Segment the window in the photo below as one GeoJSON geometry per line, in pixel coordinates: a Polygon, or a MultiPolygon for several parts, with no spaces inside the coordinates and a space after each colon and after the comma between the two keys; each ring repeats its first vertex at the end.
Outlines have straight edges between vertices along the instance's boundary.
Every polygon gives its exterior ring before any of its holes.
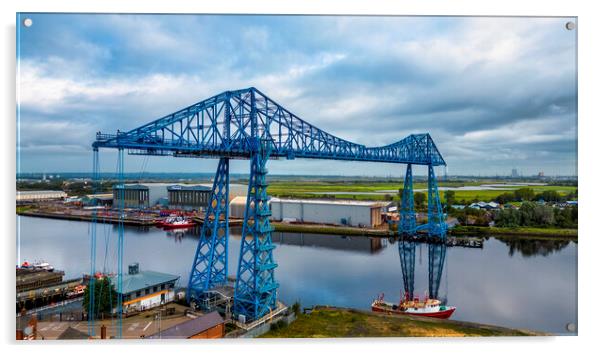
{"type": "Polygon", "coordinates": [[[162,284],[161,286],[161,290],[164,290],[165,288],[165,284],[162,284]]]}
{"type": "Polygon", "coordinates": [[[136,292],[136,297],[140,297],[141,295],[141,291],[140,290],[136,292]]]}
{"type": "Polygon", "coordinates": [[[145,294],[149,294],[150,292],[150,288],[146,288],[145,290],[145,294]]]}
{"type": "Polygon", "coordinates": [[[153,288],[153,292],[157,292],[158,288],[159,287],[155,286],[153,288]]]}

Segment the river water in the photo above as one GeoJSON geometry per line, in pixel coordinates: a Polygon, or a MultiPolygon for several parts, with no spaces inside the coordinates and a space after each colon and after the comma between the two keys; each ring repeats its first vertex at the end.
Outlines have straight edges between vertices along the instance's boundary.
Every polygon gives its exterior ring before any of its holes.
{"type": "MultiPolygon", "coordinates": [[[[452,247],[447,249],[439,283],[438,296],[457,308],[453,319],[541,331],[564,335],[576,333],[567,331],[567,323],[577,324],[577,243],[568,241],[502,240],[491,238],[486,240],[482,249],[452,247]]],[[[371,301],[380,293],[385,293],[385,300],[396,302],[404,285],[398,242],[393,239],[274,232],[273,239],[277,246],[273,255],[278,265],[276,276],[280,285],[278,297],[288,305],[299,299],[303,307],[319,304],[347,307],[369,310],[371,301]]],[[[65,272],[65,278],[79,277],[90,270],[90,223],[17,216],[17,246],[18,262],[44,260],[65,272]]],[[[126,226],[124,241],[124,265],[137,261],[141,268],[180,275],[179,286],[186,285],[198,238],[195,231],[167,232],[157,228],[144,229],[126,226]]],[[[116,271],[116,243],[117,227],[113,225],[97,224],[97,270],[116,271]]],[[[414,292],[422,296],[429,288],[429,244],[420,244],[415,247],[414,292]]],[[[235,275],[240,243],[240,230],[232,228],[229,246],[229,275],[235,275]]]]}

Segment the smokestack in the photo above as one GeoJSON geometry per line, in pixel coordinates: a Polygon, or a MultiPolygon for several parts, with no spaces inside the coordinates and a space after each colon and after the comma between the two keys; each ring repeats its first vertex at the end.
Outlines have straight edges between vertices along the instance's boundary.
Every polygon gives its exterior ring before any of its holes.
{"type": "Polygon", "coordinates": [[[103,325],[101,327],[101,339],[106,339],[106,327],[107,326],[103,325]]]}

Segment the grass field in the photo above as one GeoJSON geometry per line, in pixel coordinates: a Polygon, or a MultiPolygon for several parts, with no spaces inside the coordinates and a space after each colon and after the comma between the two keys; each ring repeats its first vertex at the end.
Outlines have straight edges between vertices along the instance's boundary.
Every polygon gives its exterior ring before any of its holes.
{"type": "MultiPolygon", "coordinates": [[[[373,182],[325,182],[327,181],[305,182],[272,181],[268,188],[268,194],[281,197],[306,198],[316,198],[333,197],[339,199],[376,200],[385,200],[385,193],[381,194],[361,194],[368,192],[377,192],[388,191],[393,200],[399,200],[398,190],[403,187],[403,183],[373,182]],[[347,194],[341,195],[329,195],[330,192],[343,192],[358,193],[351,195],[347,194]]],[[[514,186],[506,188],[512,190],[455,190],[455,197],[458,202],[470,202],[476,199],[480,201],[489,201],[494,199],[501,194],[507,192],[511,192],[524,186],[514,186]]],[[[573,186],[527,186],[537,193],[547,190],[554,190],[563,195],[573,191],[578,188],[573,186]]],[[[455,187],[468,186],[476,186],[489,183],[463,182],[440,182],[439,186],[455,187]]],[[[414,183],[414,189],[427,189],[427,183],[414,183]]],[[[441,198],[444,192],[440,191],[441,198]]]]}
{"type": "Polygon", "coordinates": [[[260,337],[265,338],[322,338],[345,337],[451,337],[474,336],[520,336],[535,335],[531,332],[448,320],[421,318],[406,316],[390,316],[348,309],[334,308],[321,308],[313,310],[311,314],[302,314],[288,326],[272,330],[260,337]]]}

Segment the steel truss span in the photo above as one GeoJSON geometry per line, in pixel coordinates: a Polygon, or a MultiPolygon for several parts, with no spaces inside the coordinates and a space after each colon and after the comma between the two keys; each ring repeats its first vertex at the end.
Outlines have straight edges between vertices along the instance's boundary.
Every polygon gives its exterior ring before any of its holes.
{"type": "Polygon", "coordinates": [[[429,165],[445,165],[445,161],[437,149],[429,134],[414,134],[392,144],[380,147],[368,147],[342,139],[326,132],[301,119],[271,99],[255,88],[224,92],[132,130],[115,134],[97,134],[95,146],[101,147],[126,148],[133,154],[170,155],[181,157],[235,157],[248,159],[251,155],[251,146],[254,139],[261,138],[269,142],[272,157],[329,159],[429,165]]]}
{"type": "Polygon", "coordinates": [[[440,239],[446,235],[445,214],[442,213],[433,166],[447,165],[428,132],[410,135],[394,143],[378,147],[369,147],[342,139],[320,129],[298,117],[255,88],[251,87],[222,93],[126,132],[119,131],[115,134],[97,133],[92,149],[109,148],[126,151],[131,155],[146,155],[220,159],[214,182],[210,206],[208,207],[188,282],[187,299],[199,305],[208,291],[227,282],[228,270],[228,241],[229,159],[250,159],[250,177],[236,281],[234,300],[235,319],[256,320],[276,309],[278,284],[274,276],[277,265],[272,253],[275,247],[272,242],[266,178],[268,160],[304,158],[408,164],[398,226],[400,234],[413,234],[424,229],[433,237],[440,239]],[[413,180],[412,164],[429,166],[428,224],[416,225],[412,184],[413,180]]]}

